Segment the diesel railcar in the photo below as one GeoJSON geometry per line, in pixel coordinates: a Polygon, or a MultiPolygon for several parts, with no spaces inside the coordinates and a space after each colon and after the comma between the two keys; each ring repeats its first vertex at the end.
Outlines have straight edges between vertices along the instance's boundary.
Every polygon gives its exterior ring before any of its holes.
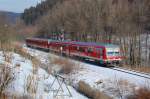
{"type": "Polygon", "coordinates": [[[101,43],[87,42],[68,41],[61,41],[48,39],[34,38],[27,38],[26,41],[26,45],[30,47],[45,49],[51,51],[67,55],[68,56],[75,56],[83,58],[92,60],[97,61],[102,64],[105,64],[118,63],[122,61],[122,58],[120,49],[118,45],[110,44],[101,43]]]}

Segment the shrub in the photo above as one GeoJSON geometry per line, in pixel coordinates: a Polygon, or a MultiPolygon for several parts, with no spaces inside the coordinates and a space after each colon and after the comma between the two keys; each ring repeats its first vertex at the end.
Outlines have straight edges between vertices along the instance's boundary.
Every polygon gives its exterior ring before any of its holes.
{"type": "Polygon", "coordinates": [[[59,74],[60,73],[69,74],[70,73],[77,67],[75,63],[70,60],[66,58],[55,58],[54,60],[53,58],[52,64],[58,65],[60,68],[59,74]]]}
{"type": "Polygon", "coordinates": [[[128,96],[128,99],[150,99],[150,89],[146,88],[141,88],[137,90],[136,90],[134,94],[130,96],[128,96]]]}
{"type": "Polygon", "coordinates": [[[79,81],[79,85],[78,90],[82,93],[90,98],[93,98],[94,96],[94,92],[93,94],[94,91],[90,86],[83,81],[79,81]]]}
{"type": "Polygon", "coordinates": [[[3,55],[5,59],[5,62],[11,63],[12,57],[12,53],[7,52],[3,51],[3,55]]]}
{"type": "Polygon", "coordinates": [[[85,95],[90,98],[95,99],[111,99],[111,98],[98,90],[94,89],[89,85],[87,84],[83,81],[79,81],[79,85],[78,88],[79,92],[83,93],[85,95]]]}
{"type": "Polygon", "coordinates": [[[33,73],[35,74],[37,72],[38,68],[38,66],[41,66],[41,62],[35,57],[30,55],[25,48],[24,50],[21,45],[17,43],[15,43],[13,44],[14,48],[14,52],[20,55],[21,55],[27,59],[30,59],[32,61],[33,67],[33,73]]]}
{"type": "Polygon", "coordinates": [[[14,52],[21,55],[26,58],[28,59],[32,59],[34,57],[32,56],[24,49],[23,49],[21,45],[15,43],[14,45],[13,43],[14,48],[14,52]]]}
{"type": "Polygon", "coordinates": [[[0,99],[35,99],[33,98],[31,97],[33,96],[25,95],[20,96],[15,94],[11,95],[2,94],[0,97],[0,99]]]}
{"type": "Polygon", "coordinates": [[[0,65],[0,95],[2,95],[4,90],[6,89],[9,84],[13,81],[14,77],[12,71],[12,69],[11,68],[5,65],[0,65]]]}
{"type": "Polygon", "coordinates": [[[24,88],[27,92],[32,94],[36,94],[38,86],[38,81],[37,76],[36,76],[33,74],[29,75],[27,78],[27,82],[25,84],[24,88]]]}
{"type": "Polygon", "coordinates": [[[106,82],[102,84],[105,84],[103,85],[107,91],[111,92],[112,96],[119,99],[124,99],[125,96],[126,98],[126,96],[131,94],[129,93],[133,93],[136,87],[136,85],[135,84],[130,82],[130,81],[120,78],[119,78],[116,76],[111,79],[108,79],[104,81],[106,82]]]}

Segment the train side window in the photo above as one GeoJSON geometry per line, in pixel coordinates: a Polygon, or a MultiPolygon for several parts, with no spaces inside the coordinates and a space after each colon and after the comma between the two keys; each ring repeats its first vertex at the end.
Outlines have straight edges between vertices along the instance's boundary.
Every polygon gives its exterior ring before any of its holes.
{"type": "Polygon", "coordinates": [[[103,56],[103,49],[100,49],[100,56],[103,56]]]}
{"type": "Polygon", "coordinates": [[[88,48],[88,52],[91,53],[95,50],[92,48],[88,48]]]}
{"type": "Polygon", "coordinates": [[[79,46],[79,51],[82,52],[84,52],[84,48],[80,47],[79,46]]]}

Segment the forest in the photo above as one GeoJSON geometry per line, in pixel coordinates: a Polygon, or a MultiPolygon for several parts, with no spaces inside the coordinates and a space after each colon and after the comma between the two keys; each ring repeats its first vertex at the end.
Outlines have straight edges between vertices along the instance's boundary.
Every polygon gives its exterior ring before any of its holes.
{"type": "Polygon", "coordinates": [[[150,62],[150,44],[149,46],[150,30],[150,1],[148,0],[46,0],[34,7],[25,10],[21,17],[24,22],[27,26],[33,26],[37,28],[36,33],[33,35],[37,37],[52,38],[59,38],[60,35],[63,34],[65,35],[65,39],[68,39],[76,41],[97,42],[112,43],[120,45],[122,50],[123,55],[125,59],[123,63],[132,67],[149,66],[150,62]]]}

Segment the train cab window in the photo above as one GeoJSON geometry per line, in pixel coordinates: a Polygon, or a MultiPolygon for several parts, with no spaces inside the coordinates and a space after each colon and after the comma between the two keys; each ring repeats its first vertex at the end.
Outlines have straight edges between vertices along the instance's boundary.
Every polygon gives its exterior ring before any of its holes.
{"type": "Polygon", "coordinates": [[[115,52],[116,57],[117,56],[121,54],[119,52],[115,52]]]}
{"type": "Polygon", "coordinates": [[[111,51],[113,52],[107,52],[107,56],[117,56],[121,53],[118,52],[115,52],[111,51]]]}

